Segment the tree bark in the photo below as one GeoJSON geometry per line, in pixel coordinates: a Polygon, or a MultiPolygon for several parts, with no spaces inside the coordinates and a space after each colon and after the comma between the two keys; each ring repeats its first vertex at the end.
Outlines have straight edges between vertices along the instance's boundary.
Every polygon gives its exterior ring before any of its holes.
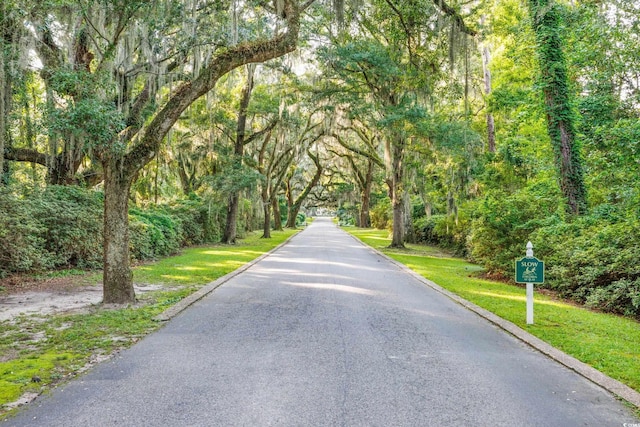
{"type": "Polygon", "coordinates": [[[263,233],[262,238],[271,238],[271,229],[270,225],[271,217],[271,202],[269,196],[269,192],[268,188],[263,188],[262,193],[262,200],[264,217],[263,228],[263,233]]]}
{"type": "Polygon", "coordinates": [[[0,28],[0,187],[8,182],[8,163],[6,162],[5,151],[11,147],[11,136],[9,130],[10,125],[8,121],[9,115],[12,109],[13,89],[13,83],[12,76],[10,72],[9,64],[11,57],[14,53],[17,27],[16,23],[13,19],[8,17],[8,12],[5,8],[12,8],[11,3],[5,7],[4,3],[0,8],[0,12],[5,15],[2,28],[0,28]]]}
{"type": "Polygon", "coordinates": [[[104,246],[103,303],[124,304],[135,302],[135,296],[130,265],[129,250],[128,202],[129,198],[130,179],[121,175],[117,164],[120,159],[112,158],[103,162],[105,199],[104,204],[104,246]]]}
{"type": "Polygon", "coordinates": [[[69,150],[68,144],[65,143],[63,152],[53,156],[38,152],[37,150],[30,148],[14,148],[9,145],[4,148],[4,158],[7,160],[21,162],[27,162],[40,165],[47,168],[47,175],[46,180],[48,184],[55,185],[75,185],[80,183],[76,175],[82,162],[84,155],[83,150],[79,148],[69,150]]]}
{"type": "Polygon", "coordinates": [[[274,225],[274,230],[279,231],[283,231],[283,228],[280,208],[278,198],[276,195],[276,191],[274,188],[271,192],[272,196],[271,197],[272,210],[274,225]]]}
{"type": "MultiPolygon", "coordinates": [[[[247,114],[252,92],[254,86],[253,81],[255,66],[253,63],[246,66],[247,74],[247,80],[242,92],[237,123],[236,138],[234,146],[234,167],[242,167],[242,158],[244,154],[247,114]]],[[[240,190],[235,190],[229,195],[227,211],[226,225],[222,241],[227,244],[232,244],[236,242],[237,236],[237,220],[239,208],[240,194],[240,190]]]]}
{"type": "Polygon", "coordinates": [[[403,207],[404,205],[403,214],[404,240],[405,242],[410,243],[416,243],[415,232],[412,219],[412,207],[410,198],[408,194],[405,194],[403,198],[403,207]]]}
{"type": "Polygon", "coordinates": [[[8,116],[8,106],[6,103],[6,94],[11,92],[11,88],[10,83],[7,78],[8,73],[6,73],[5,63],[6,63],[4,51],[4,40],[0,40],[0,45],[0,186],[3,186],[4,182],[4,156],[5,146],[9,146],[6,142],[8,135],[8,128],[6,120],[8,116]]]}
{"type": "Polygon", "coordinates": [[[388,182],[390,193],[393,217],[393,224],[392,239],[390,247],[395,248],[404,248],[404,197],[405,193],[403,184],[404,166],[403,162],[405,142],[404,138],[399,135],[394,135],[395,141],[391,142],[385,142],[385,158],[391,176],[388,182]]]}
{"type": "Polygon", "coordinates": [[[360,221],[359,219],[360,225],[359,226],[363,228],[371,228],[370,209],[371,191],[373,183],[373,179],[374,163],[371,159],[368,159],[367,166],[367,171],[365,175],[365,180],[364,185],[361,191],[360,221]]]}

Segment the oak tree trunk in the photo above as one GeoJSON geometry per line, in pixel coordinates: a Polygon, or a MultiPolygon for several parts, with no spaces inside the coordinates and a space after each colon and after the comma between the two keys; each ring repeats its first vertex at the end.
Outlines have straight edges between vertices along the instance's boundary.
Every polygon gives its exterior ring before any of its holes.
{"type": "Polygon", "coordinates": [[[404,173],[403,168],[403,162],[405,142],[401,136],[396,136],[396,140],[391,145],[391,201],[393,213],[393,226],[392,239],[390,247],[395,248],[404,248],[404,234],[405,230],[404,223],[404,198],[405,194],[403,182],[403,177],[404,173]]]}
{"type": "MultiPolygon", "coordinates": [[[[247,72],[247,81],[242,91],[241,99],[237,123],[236,138],[234,146],[234,167],[240,168],[242,165],[242,158],[244,154],[244,149],[246,130],[247,114],[253,88],[253,79],[255,68],[255,64],[250,64],[246,66],[247,72]]],[[[240,194],[239,190],[234,189],[228,200],[227,213],[225,230],[222,238],[223,243],[231,244],[236,242],[237,236],[237,221],[239,208],[240,194]]]]}
{"type": "Polygon", "coordinates": [[[8,106],[6,103],[7,95],[6,97],[7,92],[11,92],[10,83],[7,78],[8,74],[5,68],[5,58],[3,41],[0,41],[0,186],[2,186],[4,182],[4,156],[5,146],[7,146],[6,141],[8,135],[6,119],[8,116],[8,106]]]}
{"type": "Polygon", "coordinates": [[[288,216],[286,226],[286,228],[296,229],[296,219],[302,205],[310,193],[320,180],[323,172],[323,169],[321,164],[319,155],[313,155],[309,149],[306,154],[311,158],[315,165],[316,171],[314,175],[302,192],[297,198],[293,199],[292,189],[290,187],[289,183],[287,184],[288,212],[288,216]]]}
{"type": "Polygon", "coordinates": [[[285,227],[288,228],[295,229],[296,227],[296,219],[301,207],[301,203],[294,203],[288,206],[288,216],[287,221],[285,227]]]}
{"type": "Polygon", "coordinates": [[[270,234],[271,229],[270,225],[271,217],[271,203],[269,198],[268,189],[263,188],[262,193],[262,201],[264,217],[263,228],[263,233],[262,238],[271,238],[271,232],[270,234]]]}
{"type": "Polygon", "coordinates": [[[370,211],[370,207],[371,191],[373,183],[373,179],[374,163],[371,159],[368,159],[367,166],[367,171],[365,175],[365,180],[364,185],[361,191],[361,202],[359,218],[359,226],[362,228],[371,228],[370,211]]]}
{"type": "Polygon", "coordinates": [[[225,229],[223,235],[222,242],[228,244],[232,244],[236,243],[237,235],[237,221],[239,206],[239,199],[240,199],[238,191],[233,191],[233,193],[229,196],[228,201],[225,229]]]}
{"type": "Polygon", "coordinates": [[[104,190],[105,194],[104,207],[104,245],[103,302],[108,303],[123,304],[135,302],[135,298],[129,252],[128,200],[129,200],[130,179],[119,174],[118,159],[112,159],[103,162],[104,176],[104,190]]]}
{"type": "Polygon", "coordinates": [[[404,209],[403,212],[404,239],[405,243],[416,243],[415,229],[414,228],[412,218],[412,207],[410,198],[408,194],[405,194],[403,200],[404,209]]]}
{"type": "Polygon", "coordinates": [[[277,231],[283,231],[283,228],[280,208],[278,199],[275,195],[275,189],[272,193],[271,201],[272,207],[273,220],[274,224],[273,229],[277,231]]]}

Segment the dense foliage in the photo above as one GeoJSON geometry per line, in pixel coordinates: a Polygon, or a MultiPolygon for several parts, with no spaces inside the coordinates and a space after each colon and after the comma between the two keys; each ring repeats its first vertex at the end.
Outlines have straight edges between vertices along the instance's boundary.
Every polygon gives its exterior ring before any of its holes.
{"type": "MultiPolygon", "coordinates": [[[[103,259],[102,251],[103,193],[72,186],[50,186],[41,191],[32,191],[19,196],[6,190],[0,190],[0,276],[20,272],[37,272],[50,269],[75,268],[101,268],[103,259]]],[[[220,241],[224,206],[193,196],[165,204],[151,205],[147,208],[135,207],[130,208],[130,238],[132,260],[140,261],[152,259],[176,253],[183,246],[220,241]]]]}

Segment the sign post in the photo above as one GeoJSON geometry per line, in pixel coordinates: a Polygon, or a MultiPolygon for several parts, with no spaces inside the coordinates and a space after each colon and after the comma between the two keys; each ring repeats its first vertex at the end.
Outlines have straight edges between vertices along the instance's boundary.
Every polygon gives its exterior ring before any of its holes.
{"type": "Polygon", "coordinates": [[[544,263],[533,256],[533,244],[529,241],[526,247],[526,255],[524,258],[515,261],[516,283],[526,283],[526,324],[533,324],[533,284],[540,284],[544,283],[544,263]]]}

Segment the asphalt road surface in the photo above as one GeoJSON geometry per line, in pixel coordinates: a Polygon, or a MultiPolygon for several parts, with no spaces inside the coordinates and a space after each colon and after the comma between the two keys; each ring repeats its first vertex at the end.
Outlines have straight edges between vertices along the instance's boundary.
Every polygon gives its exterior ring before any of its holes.
{"type": "Polygon", "coordinates": [[[318,219],[288,244],[233,279],[170,321],[165,327],[81,377],[37,400],[4,426],[498,426],[640,426],[631,411],[604,390],[544,356],[464,308],[426,286],[359,243],[325,219],[318,219]]]}

